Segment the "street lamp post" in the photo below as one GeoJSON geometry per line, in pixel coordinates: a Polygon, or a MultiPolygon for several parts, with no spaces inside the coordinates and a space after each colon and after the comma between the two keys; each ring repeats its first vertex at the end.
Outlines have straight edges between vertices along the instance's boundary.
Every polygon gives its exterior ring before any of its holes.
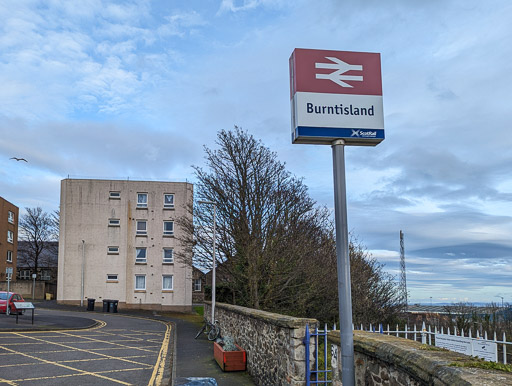
{"type": "Polygon", "coordinates": [[[212,264],[212,304],[211,319],[211,323],[215,323],[215,310],[216,288],[216,259],[215,255],[216,249],[216,208],[217,204],[212,201],[197,201],[201,204],[213,205],[213,241],[212,264]]]}
{"type": "Polygon", "coordinates": [[[496,296],[494,296],[502,299],[502,307],[500,308],[504,308],[504,297],[499,295],[496,296]]]}
{"type": "Polygon", "coordinates": [[[84,274],[85,254],[85,242],[86,241],[82,240],[82,256],[81,275],[81,291],[80,306],[83,307],[84,289],[84,274]]]}
{"type": "Polygon", "coordinates": [[[36,299],[35,298],[35,283],[37,275],[38,274],[33,273],[32,276],[33,281],[32,296],[32,300],[36,299]]]}

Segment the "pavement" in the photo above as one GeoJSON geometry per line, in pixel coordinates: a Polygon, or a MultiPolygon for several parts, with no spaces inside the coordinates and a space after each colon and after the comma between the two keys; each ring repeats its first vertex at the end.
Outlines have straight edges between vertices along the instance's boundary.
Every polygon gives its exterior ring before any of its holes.
{"type": "MultiPolygon", "coordinates": [[[[175,386],[242,386],[255,384],[247,372],[223,372],[213,358],[213,342],[208,341],[204,333],[195,340],[195,336],[201,327],[202,318],[196,314],[167,313],[139,310],[125,310],[119,309],[119,314],[123,314],[171,322],[173,327],[172,332],[173,341],[170,345],[168,356],[171,360],[167,363],[175,386]]],[[[86,311],[86,306],[82,307],[57,304],[55,300],[50,301],[39,301],[33,302],[36,308],[36,312],[33,325],[31,310],[26,311],[24,315],[18,316],[18,324],[15,316],[0,315],[0,331],[37,331],[87,329],[96,326],[98,322],[94,320],[94,314],[103,314],[101,307],[95,307],[95,311],[86,311]],[[36,314],[38,308],[68,311],[75,311],[67,317],[36,314]]]]}

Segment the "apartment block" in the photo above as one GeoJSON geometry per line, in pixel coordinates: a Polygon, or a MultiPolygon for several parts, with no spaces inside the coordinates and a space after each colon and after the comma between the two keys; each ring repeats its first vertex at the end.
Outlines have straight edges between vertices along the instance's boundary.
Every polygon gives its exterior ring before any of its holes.
{"type": "Polygon", "coordinates": [[[13,204],[1,197],[0,198],[0,281],[7,281],[7,271],[12,269],[11,280],[16,280],[17,244],[18,246],[18,228],[19,208],[13,204]]]}
{"type": "Polygon", "coordinates": [[[183,231],[175,222],[179,217],[192,215],[187,209],[193,203],[193,184],[181,182],[165,182],[118,180],[64,179],[61,183],[60,224],[58,263],[57,302],[67,304],[87,304],[87,298],[101,304],[103,300],[117,300],[120,308],[189,311],[192,305],[192,268],[175,259],[180,251],[178,240],[183,231]]]}

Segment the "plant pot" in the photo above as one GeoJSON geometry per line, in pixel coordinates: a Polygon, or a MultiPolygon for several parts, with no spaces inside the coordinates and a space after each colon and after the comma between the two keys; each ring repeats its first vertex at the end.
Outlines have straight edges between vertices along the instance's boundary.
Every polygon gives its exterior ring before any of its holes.
{"type": "Polygon", "coordinates": [[[214,342],[214,357],[216,361],[223,371],[246,371],[246,352],[239,346],[235,344],[239,351],[224,351],[223,347],[216,342],[214,342]]]}

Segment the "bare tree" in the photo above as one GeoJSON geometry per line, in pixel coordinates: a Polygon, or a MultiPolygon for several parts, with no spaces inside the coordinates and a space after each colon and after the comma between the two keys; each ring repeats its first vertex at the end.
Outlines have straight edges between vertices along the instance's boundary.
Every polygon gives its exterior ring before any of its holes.
{"type": "Polygon", "coordinates": [[[19,260],[21,264],[34,270],[34,274],[41,267],[46,267],[51,262],[47,261],[51,253],[56,253],[58,234],[58,229],[57,210],[52,214],[45,212],[39,207],[35,208],[26,208],[26,213],[21,216],[19,224],[21,239],[19,250],[19,260]]]}
{"type": "MultiPolygon", "coordinates": [[[[321,229],[326,216],[319,216],[321,210],[315,209],[315,203],[309,196],[305,185],[286,170],[284,164],[279,162],[276,155],[246,132],[237,127],[232,131],[220,131],[217,138],[218,151],[205,148],[207,171],[195,166],[197,181],[195,190],[197,200],[214,201],[217,205],[217,229],[218,263],[217,276],[220,282],[229,284],[237,303],[256,308],[271,309],[298,287],[306,287],[307,283],[299,284],[298,279],[301,271],[299,267],[304,261],[305,255],[312,254],[307,258],[312,258],[314,253],[307,239],[317,228],[321,229]]],[[[211,268],[212,230],[213,219],[212,206],[196,204],[194,211],[194,224],[180,224],[192,231],[195,239],[181,240],[190,247],[194,246],[195,264],[207,268],[211,268]]]]}
{"type": "MultiPolygon", "coordinates": [[[[212,266],[213,205],[200,205],[198,201],[216,202],[217,262],[217,286],[222,286],[222,295],[231,294],[229,301],[239,305],[293,315],[314,317],[324,321],[335,321],[338,316],[337,278],[334,227],[329,211],[316,205],[309,195],[305,184],[285,170],[285,165],[277,160],[277,155],[246,132],[236,127],[231,131],[218,132],[216,151],[205,147],[206,170],[195,166],[197,181],[195,186],[196,206],[188,208],[195,214],[178,220],[178,224],[186,230],[180,240],[185,252],[177,257],[183,262],[209,270],[212,266]],[[189,260],[193,253],[194,261],[189,260]]],[[[352,281],[353,311],[357,322],[383,322],[397,316],[399,305],[395,280],[383,271],[383,266],[374,260],[357,241],[352,239],[350,246],[352,281]]]]}

